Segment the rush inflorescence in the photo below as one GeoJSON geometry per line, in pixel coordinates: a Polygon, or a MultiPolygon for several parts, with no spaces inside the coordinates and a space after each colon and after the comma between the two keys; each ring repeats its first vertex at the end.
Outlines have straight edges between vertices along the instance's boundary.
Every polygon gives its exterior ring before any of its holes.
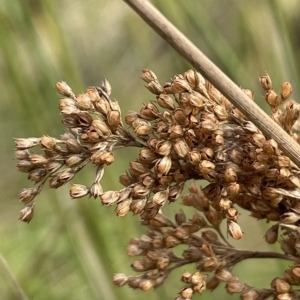
{"type": "MultiPolygon", "coordinates": [[[[197,72],[192,70],[174,76],[171,82],[161,85],[153,72],[147,69],[141,74],[148,90],[154,95],[153,100],[143,105],[139,111],[126,114],[124,127],[118,102],[110,98],[111,88],[106,80],[98,87],[89,87],[86,92],[76,96],[65,82],[57,82],[56,89],[63,96],[58,105],[67,131],[59,139],[45,135],[39,138],[19,138],[15,140],[19,171],[27,173],[28,179],[37,184],[32,188],[25,188],[19,192],[19,199],[27,206],[20,213],[20,220],[29,223],[33,217],[36,199],[47,181],[51,188],[57,188],[71,181],[76,174],[88,164],[95,165],[95,176],[91,185],[73,184],[70,189],[71,198],[92,197],[99,198],[104,205],[114,206],[116,215],[122,218],[130,212],[140,215],[141,224],[148,227],[147,233],[138,238],[131,239],[127,249],[127,255],[139,258],[132,263],[132,268],[139,275],[116,274],[113,279],[117,286],[127,285],[134,289],[149,290],[163,284],[173,269],[189,264],[195,264],[195,273],[184,271],[181,278],[183,283],[176,300],[187,300],[197,293],[201,293],[206,289],[213,290],[222,282],[226,282],[225,289],[230,294],[239,293],[242,299],[298,299],[300,292],[292,285],[300,285],[300,170],[280,149],[274,139],[269,139],[213,86],[197,72]],[[275,258],[291,260],[292,264],[280,277],[275,277],[268,288],[263,289],[252,287],[232,274],[233,266],[248,258],[275,258]],[[272,222],[265,235],[265,242],[271,244],[279,242],[283,253],[238,250],[228,242],[229,238],[242,239],[243,231],[239,224],[239,207],[247,210],[254,219],[264,219],[272,222]],[[113,163],[115,150],[126,147],[140,147],[139,156],[129,163],[129,169],[118,178],[124,187],[119,190],[103,191],[101,183],[105,167],[113,163]],[[192,207],[195,213],[189,220],[183,211],[179,211],[172,220],[163,215],[161,208],[165,205],[175,201],[180,197],[183,205],[192,207]],[[182,195],[186,181],[191,181],[188,194],[182,195]],[[227,225],[227,234],[222,233],[220,226],[224,220],[227,225]],[[181,256],[174,250],[178,245],[185,248],[181,256]],[[198,180],[208,182],[200,188],[198,180]],[[40,148],[39,152],[33,152],[33,148],[40,148]]],[[[259,79],[265,93],[265,99],[271,109],[270,117],[282,127],[295,141],[300,142],[298,117],[300,112],[300,105],[294,101],[286,101],[293,91],[290,82],[283,83],[279,95],[274,91],[270,77],[266,74],[259,79]]],[[[242,89],[249,98],[254,99],[253,91],[242,89]]]]}

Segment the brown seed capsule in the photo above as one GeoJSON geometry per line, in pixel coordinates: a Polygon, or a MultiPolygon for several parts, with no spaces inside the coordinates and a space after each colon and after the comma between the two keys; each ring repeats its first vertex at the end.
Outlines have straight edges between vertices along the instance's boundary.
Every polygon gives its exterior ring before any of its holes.
{"type": "Polygon", "coordinates": [[[278,235],[278,231],[279,227],[277,223],[276,225],[271,226],[267,231],[265,235],[265,239],[268,244],[273,244],[277,241],[278,235]]]}
{"type": "Polygon", "coordinates": [[[192,91],[190,86],[186,80],[179,78],[175,78],[171,83],[171,88],[173,93],[181,93],[190,92],[192,91]]]}
{"type": "Polygon", "coordinates": [[[277,293],[287,293],[289,292],[291,288],[290,284],[283,279],[277,277],[273,279],[271,283],[271,287],[276,290],[277,293]]]}
{"type": "Polygon", "coordinates": [[[34,208],[35,204],[34,203],[26,207],[20,211],[20,215],[19,219],[24,222],[29,223],[33,217],[34,213],[34,208]]]}
{"type": "Polygon", "coordinates": [[[145,199],[142,199],[134,201],[130,204],[130,211],[134,214],[140,214],[143,210],[146,204],[147,200],[145,199]]]}
{"type": "Polygon", "coordinates": [[[150,83],[152,81],[158,81],[158,80],[155,74],[152,70],[148,69],[144,69],[142,71],[142,75],[141,77],[146,83],[150,83]]]}
{"type": "Polygon", "coordinates": [[[175,120],[178,125],[186,126],[189,122],[188,123],[188,119],[184,112],[181,108],[176,108],[173,112],[172,114],[175,120]]]}
{"type": "Polygon", "coordinates": [[[272,82],[270,76],[266,73],[267,74],[259,78],[259,80],[261,84],[261,85],[265,91],[268,91],[272,89],[272,82]]]}
{"type": "Polygon", "coordinates": [[[238,179],[236,171],[231,167],[227,167],[224,172],[224,178],[225,182],[230,183],[237,182],[237,178],[238,179]]]}
{"type": "Polygon", "coordinates": [[[194,292],[192,288],[190,287],[184,287],[180,292],[180,294],[183,299],[191,299],[191,296],[192,298],[194,292]]]}
{"type": "Polygon", "coordinates": [[[157,161],[155,165],[155,169],[158,173],[163,174],[167,174],[169,171],[172,165],[172,161],[170,157],[168,155],[166,156],[165,156],[161,159],[157,161]]]}
{"type": "Polygon", "coordinates": [[[162,206],[167,202],[169,194],[169,189],[165,190],[155,193],[152,199],[152,201],[155,205],[162,206]]]}
{"type": "Polygon", "coordinates": [[[184,139],[177,139],[173,144],[173,146],[176,152],[179,156],[183,158],[184,157],[188,154],[189,150],[190,150],[189,147],[184,139]]]}
{"type": "Polygon", "coordinates": [[[77,107],[80,109],[84,110],[88,110],[92,108],[92,104],[91,100],[87,94],[79,94],[76,98],[76,102],[75,102],[77,107]]]}
{"type": "Polygon", "coordinates": [[[278,166],[281,167],[289,167],[290,165],[290,158],[286,156],[282,155],[281,155],[279,156],[278,157],[278,166]]]}
{"type": "Polygon", "coordinates": [[[70,192],[70,196],[75,199],[76,198],[80,198],[86,196],[88,193],[89,195],[89,188],[83,185],[79,184],[75,184],[71,187],[70,192]]]}
{"type": "Polygon", "coordinates": [[[228,270],[224,269],[218,269],[220,270],[216,270],[215,275],[220,281],[227,282],[233,279],[233,276],[228,270]]]}
{"type": "Polygon", "coordinates": [[[28,173],[29,172],[34,168],[31,163],[30,161],[26,160],[20,160],[17,165],[19,171],[22,172],[28,173]]]}
{"type": "Polygon", "coordinates": [[[46,174],[46,170],[43,168],[36,168],[32,170],[29,173],[27,178],[32,181],[36,183],[40,182],[45,178],[46,174]]]}
{"type": "Polygon", "coordinates": [[[291,224],[296,223],[299,219],[300,221],[300,215],[293,212],[287,212],[283,214],[280,217],[280,221],[285,224],[291,224]]]}
{"type": "Polygon", "coordinates": [[[200,123],[201,129],[202,132],[206,134],[210,134],[212,133],[218,128],[217,123],[211,120],[205,120],[200,123]]]}
{"type": "Polygon", "coordinates": [[[190,277],[191,279],[192,274],[186,271],[182,274],[181,281],[183,281],[185,283],[189,283],[190,281],[190,277]]]}
{"type": "Polygon", "coordinates": [[[104,164],[106,165],[110,165],[114,160],[114,156],[113,152],[105,151],[97,151],[99,152],[95,152],[91,157],[91,161],[96,164],[100,165],[104,164]]]}
{"type": "Polygon", "coordinates": [[[243,233],[240,226],[235,222],[234,221],[230,221],[228,222],[227,223],[227,231],[230,236],[237,240],[241,239],[243,235],[243,233]]]}
{"type": "Polygon", "coordinates": [[[181,243],[180,239],[179,239],[174,236],[170,235],[165,238],[165,243],[167,248],[171,248],[175,247],[180,244],[181,244],[181,243]]]}
{"type": "Polygon", "coordinates": [[[103,194],[103,190],[101,184],[96,182],[95,183],[94,182],[90,188],[90,192],[89,190],[90,195],[96,199],[97,198],[101,195],[103,194]]]}
{"type": "Polygon", "coordinates": [[[119,287],[124,285],[127,284],[128,280],[128,279],[127,275],[120,273],[118,273],[114,275],[113,278],[113,282],[119,287]]]}
{"type": "Polygon", "coordinates": [[[202,174],[207,174],[215,169],[215,164],[210,161],[206,160],[204,160],[199,163],[199,169],[202,174]]]}
{"type": "Polygon", "coordinates": [[[99,135],[101,137],[107,137],[111,135],[111,131],[107,125],[106,124],[106,123],[98,119],[96,119],[92,121],[92,125],[93,127],[99,135]]]}
{"type": "Polygon", "coordinates": [[[130,198],[128,199],[123,201],[118,204],[115,210],[117,216],[120,217],[124,217],[130,210],[130,205],[132,201],[132,199],[130,198]]]}
{"type": "Polygon", "coordinates": [[[191,87],[195,87],[196,83],[195,72],[197,71],[193,70],[189,69],[191,70],[186,71],[183,75],[184,79],[188,82],[191,87]]]}
{"type": "Polygon", "coordinates": [[[107,121],[112,130],[116,130],[117,128],[120,124],[121,120],[121,116],[119,111],[117,110],[112,110],[108,112],[107,117],[107,121]]]}
{"type": "Polygon", "coordinates": [[[74,100],[75,96],[72,90],[67,84],[66,82],[60,81],[61,82],[57,82],[55,86],[56,90],[61,94],[67,97],[73,98],[74,100]]]}
{"type": "Polygon", "coordinates": [[[226,286],[226,290],[229,294],[240,293],[247,287],[241,282],[237,280],[233,280],[228,282],[227,282],[226,286]]]}
{"type": "Polygon", "coordinates": [[[220,221],[218,217],[218,212],[215,210],[211,208],[212,209],[206,210],[204,212],[205,216],[208,222],[214,226],[215,227],[217,227],[219,225],[220,221]]]}
{"type": "Polygon", "coordinates": [[[278,107],[281,103],[281,101],[276,92],[272,90],[271,90],[267,92],[265,96],[265,99],[272,108],[274,108],[278,107]]]}
{"type": "Polygon", "coordinates": [[[259,299],[259,292],[254,289],[250,289],[246,291],[241,294],[241,299],[244,300],[255,300],[259,299]]]}
{"type": "Polygon", "coordinates": [[[163,93],[164,91],[164,90],[161,85],[160,85],[158,81],[150,81],[146,86],[147,89],[152,93],[156,95],[159,95],[163,93]]]}
{"type": "Polygon", "coordinates": [[[156,145],[156,153],[163,156],[168,155],[169,155],[172,147],[172,143],[169,141],[161,140],[163,141],[159,141],[156,145]]]}
{"type": "Polygon", "coordinates": [[[21,190],[18,195],[21,202],[22,202],[26,204],[30,202],[37,196],[39,192],[37,188],[25,188],[21,190]]]}
{"type": "Polygon", "coordinates": [[[142,184],[136,184],[133,189],[132,192],[132,196],[133,198],[137,198],[137,199],[145,197],[149,195],[150,191],[149,189],[142,184]]]}
{"type": "Polygon", "coordinates": [[[146,120],[155,120],[158,116],[159,111],[158,110],[156,106],[152,103],[148,103],[141,108],[140,113],[141,117],[146,120]]]}
{"type": "Polygon", "coordinates": [[[300,265],[298,264],[296,265],[294,265],[291,270],[293,274],[294,275],[299,278],[300,278],[300,265]]]}
{"type": "Polygon", "coordinates": [[[116,202],[119,198],[120,193],[117,191],[108,191],[106,192],[105,192],[101,195],[100,196],[102,204],[107,205],[111,205],[116,202]]]}
{"type": "Polygon", "coordinates": [[[281,100],[284,101],[289,98],[289,97],[292,93],[292,87],[290,83],[288,82],[284,82],[281,87],[281,100]]]}
{"type": "Polygon", "coordinates": [[[165,94],[161,94],[156,97],[157,100],[156,100],[160,107],[161,106],[163,108],[169,109],[170,110],[174,110],[175,108],[174,102],[171,97],[165,94]]]}
{"type": "Polygon", "coordinates": [[[54,138],[46,136],[44,136],[39,140],[41,141],[39,141],[42,148],[42,149],[47,150],[51,150],[49,151],[53,150],[56,145],[56,140],[54,138]]]}
{"type": "Polygon", "coordinates": [[[168,257],[159,257],[156,263],[156,265],[157,269],[162,270],[166,269],[170,264],[170,258],[168,257]]]}

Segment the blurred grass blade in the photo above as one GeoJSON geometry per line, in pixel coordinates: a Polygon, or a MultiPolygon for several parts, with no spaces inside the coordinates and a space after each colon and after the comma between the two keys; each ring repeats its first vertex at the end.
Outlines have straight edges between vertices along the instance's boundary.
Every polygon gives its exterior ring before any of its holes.
{"type": "MultiPolygon", "coordinates": [[[[0,254],[0,269],[1,279],[3,280],[7,290],[7,294],[9,293],[10,296],[6,295],[7,299],[25,300],[29,300],[22,288],[19,284],[18,281],[10,269],[8,264],[7,262],[1,253],[0,254]]],[[[1,291],[1,298],[4,299],[5,291],[1,291]]]]}

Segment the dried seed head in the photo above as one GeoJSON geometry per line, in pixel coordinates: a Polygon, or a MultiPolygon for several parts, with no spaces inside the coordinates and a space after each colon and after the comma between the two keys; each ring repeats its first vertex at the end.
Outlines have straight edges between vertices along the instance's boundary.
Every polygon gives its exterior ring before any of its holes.
{"type": "Polygon", "coordinates": [[[278,145],[276,141],[272,139],[271,139],[269,140],[268,140],[264,143],[263,148],[264,152],[269,155],[275,155],[278,149],[278,145]]]}
{"type": "Polygon", "coordinates": [[[171,88],[174,94],[175,93],[180,93],[191,92],[191,88],[189,84],[186,80],[179,78],[177,80],[177,78],[173,80],[171,84],[171,88]]]}
{"type": "Polygon", "coordinates": [[[107,117],[107,121],[112,130],[116,130],[120,124],[121,122],[121,115],[119,110],[112,110],[108,112],[107,117]]]}
{"type": "Polygon", "coordinates": [[[292,93],[292,87],[290,83],[288,82],[284,82],[281,87],[281,100],[284,101],[289,98],[289,97],[292,93]]]}
{"type": "Polygon", "coordinates": [[[89,188],[83,185],[79,184],[75,184],[71,187],[70,192],[70,196],[73,198],[80,198],[86,196],[88,193],[89,195],[89,188]]]}
{"type": "Polygon", "coordinates": [[[214,170],[215,168],[215,164],[210,161],[206,160],[204,160],[199,163],[199,169],[202,174],[207,174],[214,170]]]}
{"type": "Polygon", "coordinates": [[[271,283],[271,287],[276,290],[277,293],[287,293],[289,292],[291,288],[290,284],[283,279],[277,277],[273,279],[271,283]]]}
{"type": "Polygon", "coordinates": [[[273,108],[274,108],[278,107],[281,103],[281,101],[276,92],[272,90],[271,90],[267,92],[265,96],[265,99],[269,105],[273,108]]]}
{"type": "Polygon", "coordinates": [[[226,291],[230,294],[239,293],[244,292],[242,291],[246,288],[244,284],[245,283],[243,283],[238,280],[233,280],[228,282],[227,281],[226,287],[226,291]]]}
{"type": "Polygon", "coordinates": [[[172,143],[169,141],[161,140],[163,141],[159,141],[156,145],[156,153],[163,156],[168,155],[169,155],[172,147],[172,143]]]}
{"type": "Polygon", "coordinates": [[[192,288],[190,287],[186,287],[184,288],[180,291],[181,298],[182,297],[184,299],[191,299],[192,295],[193,297],[194,292],[192,288]]]}
{"type": "Polygon", "coordinates": [[[262,86],[265,91],[268,91],[272,89],[272,82],[270,76],[266,73],[267,74],[259,78],[259,80],[262,86]]]}
{"type": "Polygon", "coordinates": [[[39,191],[37,188],[25,188],[21,190],[18,195],[21,202],[24,202],[22,203],[26,204],[30,202],[38,195],[39,191]]]}
{"type": "Polygon", "coordinates": [[[35,204],[34,203],[32,204],[27,206],[23,209],[20,211],[20,215],[19,219],[24,222],[29,223],[33,217],[34,213],[34,208],[35,204]]]}
{"type": "Polygon", "coordinates": [[[40,140],[40,144],[42,148],[42,149],[46,150],[50,150],[50,151],[55,149],[56,143],[55,139],[51,137],[47,136],[44,135],[40,140]]]}
{"type": "Polygon", "coordinates": [[[277,241],[278,237],[278,231],[279,227],[277,223],[276,225],[274,225],[268,229],[265,235],[265,239],[268,244],[273,244],[277,241]]]}
{"type": "Polygon", "coordinates": [[[76,98],[76,102],[75,102],[77,107],[80,109],[84,110],[88,110],[92,108],[92,102],[88,95],[86,94],[79,94],[76,98]]]}
{"type": "Polygon", "coordinates": [[[124,285],[127,284],[128,280],[128,279],[127,275],[126,275],[122,273],[118,273],[114,275],[113,278],[113,282],[119,287],[124,285]]]}
{"type": "Polygon", "coordinates": [[[185,283],[189,283],[190,281],[190,277],[191,279],[192,274],[186,271],[182,274],[181,281],[183,281],[185,283]]]}
{"type": "Polygon", "coordinates": [[[103,165],[101,164],[110,165],[114,160],[114,156],[113,152],[105,151],[98,151],[93,154],[90,159],[91,159],[92,162],[98,165],[103,165]]]}
{"type": "Polygon", "coordinates": [[[100,120],[96,119],[92,121],[92,126],[96,131],[99,135],[101,137],[106,137],[110,136],[112,132],[111,131],[108,126],[107,126],[105,122],[104,122],[100,120]]]}
{"type": "Polygon", "coordinates": [[[174,142],[173,146],[176,152],[179,156],[183,158],[184,157],[188,154],[189,150],[190,150],[188,145],[184,139],[178,139],[174,142]]]}
{"type": "Polygon", "coordinates": [[[228,227],[228,234],[232,237],[237,240],[241,239],[243,235],[243,233],[240,226],[235,222],[234,221],[230,221],[226,224],[228,225],[227,229],[228,227]]]}
{"type": "Polygon", "coordinates": [[[193,107],[202,108],[203,104],[206,100],[206,98],[199,93],[193,91],[188,95],[187,100],[190,106],[193,107]]]}
{"type": "Polygon", "coordinates": [[[205,81],[205,80],[202,75],[194,70],[187,70],[183,75],[184,78],[189,84],[192,88],[196,88],[199,84],[204,85],[205,81]]]}
{"type": "Polygon", "coordinates": [[[160,94],[155,98],[158,100],[156,100],[160,107],[161,106],[163,108],[169,109],[170,110],[174,110],[175,108],[174,102],[171,97],[165,94],[160,94]]]}
{"type": "Polygon", "coordinates": [[[140,214],[143,210],[146,204],[147,200],[145,199],[139,199],[141,200],[136,200],[131,203],[130,206],[130,211],[134,214],[140,214]]]}
{"type": "Polygon", "coordinates": [[[143,119],[148,120],[155,120],[158,116],[159,111],[158,110],[156,106],[152,103],[148,103],[148,104],[143,106],[140,111],[140,114],[143,119]]]}
{"type": "Polygon", "coordinates": [[[90,195],[96,199],[97,198],[101,195],[103,194],[103,190],[101,184],[97,182],[96,182],[91,185],[93,186],[91,186],[89,191],[90,195]]]}
{"type": "Polygon", "coordinates": [[[130,207],[132,200],[131,198],[128,199],[123,201],[118,204],[115,210],[117,216],[119,217],[123,217],[130,211],[130,207]]]}
{"type": "Polygon", "coordinates": [[[169,189],[155,193],[152,199],[152,201],[155,205],[162,206],[167,202],[169,194],[169,189]]]}
{"type": "Polygon", "coordinates": [[[75,96],[72,90],[67,84],[66,82],[62,81],[56,83],[55,87],[58,92],[59,93],[63,95],[64,96],[69,97],[73,99],[75,99],[75,96]]]}
{"type": "Polygon", "coordinates": [[[172,165],[172,161],[170,157],[171,156],[166,155],[161,159],[158,160],[155,165],[155,169],[158,173],[163,174],[167,174],[169,171],[172,165]]]}
{"type": "Polygon", "coordinates": [[[108,192],[104,192],[101,196],[100,195],[102,204],[107,205],[111,205],[116,202],[119,198],[120,193],[117,191],[106,191],[108,192]]]}
{"type": "Polygon", "coordinates": [[[220,281],[227,282],[233,279],[234,277],[228,270],[224,269],[218,269],[217,271],[216,269],[215,275],[220,281]]]}
{"type": "Polygon", "coordinates": [[[246,291],[241,294],[241,296],[242,300],[258,300],[259,298],[259,292],[254,289],[250,289],[246,291]]]}
{"type": "Polygon", "coordinates": [[[300,215],[293,212],[287,212],[283,214],[280,217],[280,221],[285,224],[291,224],[296,223],[299,219],[300,221],[300,215]]]}
{"type": "Polygon", "coordinates": [[[166,237],[165,240],[165,244],[167,248],[172,248],[177,246],[177,245],[181,244],[181,240],[174,236],[170,235],[166,237]]]}
{"type": "Polygon", "coordinates": [[[152,93],[156,95],[160,95],[160,94],[164,93],[164,89],[162,87],[159,83],[158,81],[150,81],[146,86],[147,89],[152,93]]]}
{"type": "Polygon", "coordinates": [[[147,83],[151,83],[149,82],[154,81],[158,82],[158,80],[155,74],[152,70],[148,69],[144,69],[142,70],[142,74],[141,78],[147,83]]]}

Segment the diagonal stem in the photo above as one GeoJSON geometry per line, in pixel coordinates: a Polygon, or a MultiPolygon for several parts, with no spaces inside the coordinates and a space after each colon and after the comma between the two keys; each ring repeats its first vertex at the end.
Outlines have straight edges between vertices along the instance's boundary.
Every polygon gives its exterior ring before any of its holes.
{"type": "Polygon", "coordinates": [[[218,89],[251,121],[269,138],[273,138],[279,145],[282,151],[300,168],[300,146],[276,123],[261,109],[241,91],[241,89],[231,80],[215,65],[189,40],[171,23],[149,2],[145,0],[123,0],[130,6],[166,41],[199,71],[218,89]]]}

